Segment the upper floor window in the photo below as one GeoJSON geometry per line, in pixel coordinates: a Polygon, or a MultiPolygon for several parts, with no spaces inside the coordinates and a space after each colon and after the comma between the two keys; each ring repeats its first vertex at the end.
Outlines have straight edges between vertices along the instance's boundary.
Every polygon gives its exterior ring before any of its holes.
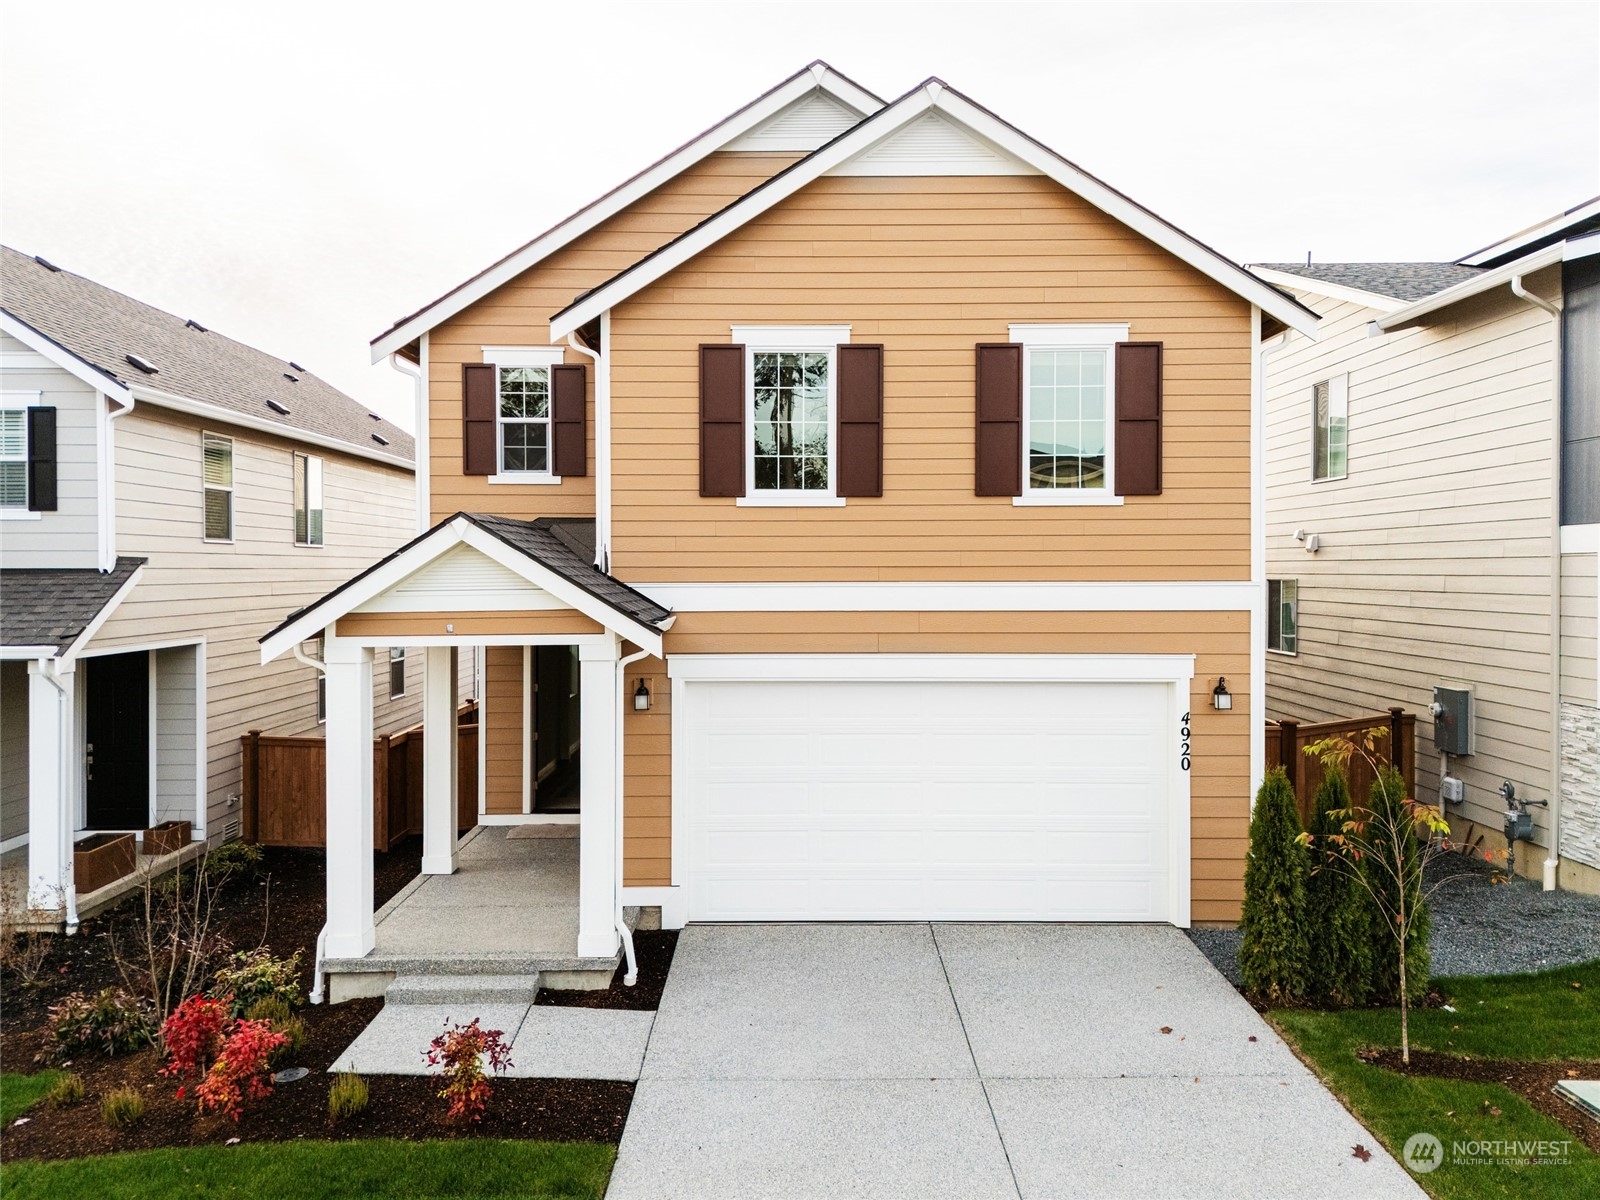
{"type": "Polygon", "coordinates": [[[28,513],[28,396],[14,393],[0,398],[0,510],[7,515],[28,513]]]}
{"type": "Polygon", "coordinates": [[[1338,375],[1313,386],[1313,480],[1343,479],[1347,473],[1348,437],[1348,375],[1338,375]]]}
{"type": "Polygon", "coordinates": [[[293,458],[294,515],[294,539],[298,546],[323,546],[323,461],[320,457],[296,453],[293,458]]]}
{"type": "Polygon", "coordinates": [[[1267,649],[1287,654],[1298,654],[1298,589],[1297,580],[1284,579],[1280,580],[1268,580],[1267,619],[1267,649]]]}
{"type": "Polygon", "coordinates": [[[1116,342],[1128,340],[1127,325],[1029,325],[1015,324],[1010,327],[1011,342],[1023,345],[1024,398],[1022,418],[1023,482],[1019,503],[1072,504],[1122,503],[1114,493],[1114,421],[1112,412],[1116,342]]]}
{"type": "Polygon", "coordinates": [[[484,361],[495,367],[495,471],[492,481],[523,483],[560,483],[553,470],[553,445],[552,368],[563,361],[565,351],[554,347],[484,347],[484,361]]]}
{"type": "Polygon", "coordinates": [[[203,433],[203,537],[209,541],[232,541],[234,520],[233,496],[234,482],[233,440],[213,433],[203,433]]]}
{"type": "Polygon", "coordinates": [[[838,504],[834,447],[836,346],[849,341],[849,326],[733,327],[734,342],[745,346],[749,435],[746,443],[748,491],[744,502],[786,504],[838,504]]]}

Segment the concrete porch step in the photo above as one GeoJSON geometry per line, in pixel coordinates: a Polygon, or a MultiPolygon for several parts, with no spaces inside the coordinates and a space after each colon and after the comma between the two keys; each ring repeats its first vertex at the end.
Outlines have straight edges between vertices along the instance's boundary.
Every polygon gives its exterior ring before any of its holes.
{"type": "Polygon", "coordinates": [[[541,976],[537,974],[396,975],[383,994],[387,1004],[417,1004],[436,1005],[465,1003],[532,1004],[539,988],[541,976]]]}

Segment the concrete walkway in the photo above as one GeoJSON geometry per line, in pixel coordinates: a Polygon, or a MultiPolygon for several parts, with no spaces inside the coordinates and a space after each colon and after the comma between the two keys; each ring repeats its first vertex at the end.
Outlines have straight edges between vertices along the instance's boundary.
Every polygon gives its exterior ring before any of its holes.
{"type": "Polygon", "coordinates": [[[938,1198],[1173,1197],[1422,1197],[1411,1178],[1317,1081],[1178,930],[1165,927],[1025,925],[780,925],[691,927],[683,931],[651,1038],[608,1195],[611,1200],[890,1197],[938,1198]],[[1350,1154],[1357,1142],[1374,1150],[1368,1163],[1350,1154]]]}

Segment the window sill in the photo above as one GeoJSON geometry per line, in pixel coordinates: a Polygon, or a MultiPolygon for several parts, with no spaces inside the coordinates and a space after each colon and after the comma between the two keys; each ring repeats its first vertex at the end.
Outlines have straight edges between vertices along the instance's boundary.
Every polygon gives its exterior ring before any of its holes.
{"type": "Polygon", "coordinates": [[[546,472],[503,472],[486,478],[490,485],[560,485],[563,481],[562,477],[554,476],[546,472]]]}
{"type": "Polygon", "coordinates": [[[1269,646],[1265,649],[1268,654],[1286,658],[1294,658],[1298,657],[1298,650],[1293,651],[1283,650],[1269,646]]]}
{"type": "Polygon", "coordinates": [[[788,508],[811,507],[845,507],[846,499],[827,495],[780,494],[744,496],[736,498],[736,506],[745,507],[767,507],[788,508]]]}
{"type": "Polygon", "coordinates": [[[0,520],[7,521],[34,521],[42,519],[42,512],[33,510],[13,509],[0,509],[0,520]]]}
{"type": "Polygon", "coordinates": [[[1313,476],[1310,481],[1313,485],[1346,481],[1348,478],[1348,473],[1337,476],[1317,477],[1313,476]]]}
{"type": "Polygon", "coordinates": [[[1020,507],[1073,507],[1120,506],[1124,504],[1124,497],[1110,494],[1057,495],[1036,493],[1029,493],[1019,497],[1012,497],[1012,505],[1020,507]]]}
{"type": "Polygon", "coordinates": [[[218,545],[231,545],[235,544],[235,539],[231,538],[209,538],[203,537],[201,541],[205,544],[218,545]]]}
{"type": "Polygon", "coordinates": [[[295,548],[321,549],[324,548],[324,543],[294,542],[295,548]]]}

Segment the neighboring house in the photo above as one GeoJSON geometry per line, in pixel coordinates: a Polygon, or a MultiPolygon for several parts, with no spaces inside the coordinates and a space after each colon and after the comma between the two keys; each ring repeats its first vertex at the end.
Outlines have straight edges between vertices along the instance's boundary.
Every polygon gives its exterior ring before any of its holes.
{"type": "MultiPolygon", "coordinates": [[[[70,843],[93,832],[139,830],[166,819],[189,820],[194,840],[217,842],[240,832],[240,735],[250,728],[288,735],[318,732],[320,688],[316,671],[291,659],[263,667],[253,646],[262,626],[295,602],[312,598],[415,532],[413,442],[411,436],[293,363],[278,359],[15,250],[0,248],[0,657],[0,731],[0,835],[12,861],[25,857],[31,902],[52,910],[73,894],[70,843]]],[[[380,729],[403,728],[420,715],[420,663],[398,659],[374,688],[380,729]]]]}
{"type": "Polygon", "coordinates": [[[1399,704],[1418,713],[1419,750],[1439,763],[1418,773],[1418,795],[1436,803],[1442,776],[1461,781],[1461,796],[1444,807],[1459,834],[1504,849],[1502,782],[1511,781],[1518,797],[1549,804],[1531,808],[1533,845],[1518,842],[1515,869],[1553,886],[1600,892],[1600,714],[1596,693],[1597,542],[1600,538],[1600,199],[1452,263],[1266,264],[1255,269],[1320,313],[1321,331],[1315,344],[1290,332],[1268,355],[1268,715],[1303,720],[1349,717],[1399,704]],[[1464,754],[1437,756],[1432,705],[1435,687],[1471,692],[1464,754]]]}
{"type": "MultiPolygon", "coordinates": [[[[421,468],[433,529],[262,639],[266,661],[325,631],[329,697],[329,956],[346,965],[373,950],[366,698],[373,647],[404,643],[429,657],[428,727],[449,729],[451,652],[487,643],[481,806],[485,823],[539,821],[547,673],[572,672],[557,705],[578,704],[581,853],[576,950],[590,959],[616,952],[621,905],[660,906],[665,921],[921,919],[1231,922],[1238,919],[1251,794],[1262,767],[1263,607],[1255,356],[1264,328],[1315,329],[1311,312],[935,79],[888,104],[818,63],[375,340],[373,353],[419,364],[426,381],[421,468]]],[[[439,765],[425,798],[424,870],[447,875],[455,866],[450,773],[439,765]]]]}

